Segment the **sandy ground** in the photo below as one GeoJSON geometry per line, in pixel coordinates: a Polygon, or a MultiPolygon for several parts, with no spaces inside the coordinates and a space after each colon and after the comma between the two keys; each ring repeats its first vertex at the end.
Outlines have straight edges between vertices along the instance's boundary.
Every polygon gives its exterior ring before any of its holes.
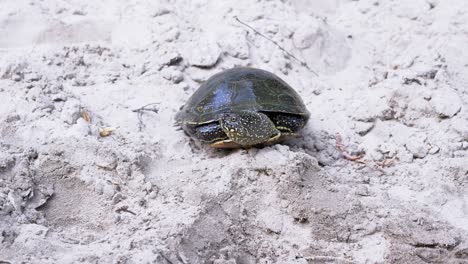
{"type": "Polygon", "coordinates": [[[0,0],[0,263],[386,263],[468,263],[468,2],[463,0],[381,1],[377,0],[193,1],[52,1],[0,0]],[[312,115],[300,138],[262,149],[216,151],[193,141],[173,125],[175,113],[201,83],[215,73],[236,66],[252,66],[272,71],[285,80],[300,93],[312,115]],[[234,20],[236,16],[276,42],[309,65],[310,71],[270,42],[234,20]],[[365,164],[347,161],[336,147],[337,132],[349,154],[364,153],[365,164]],[[146,111],[139,117],[133,110],[150,103],[159,111],[146,111]],[[109,137],[101,137],[98,130],[104,127],[115,128],[109,137]]]}

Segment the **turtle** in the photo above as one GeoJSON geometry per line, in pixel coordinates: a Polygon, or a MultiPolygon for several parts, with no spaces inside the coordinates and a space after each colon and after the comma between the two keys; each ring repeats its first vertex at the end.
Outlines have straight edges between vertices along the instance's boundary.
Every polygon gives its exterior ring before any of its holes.
{"type": "Polygon", "coordinates": [[[181,108],[175,117],[176,124],[180,126],[188,135],[215,148],[247,148],[256,146],[274,144],[280,142],[287,137],[297,135],[298,131],[304,127],[309,120],[310,114],[298,93],[284,81],[273,73],[260,69],[248,67],[236,67],[219,72],[211,77],[199,87],[181,108]]]}

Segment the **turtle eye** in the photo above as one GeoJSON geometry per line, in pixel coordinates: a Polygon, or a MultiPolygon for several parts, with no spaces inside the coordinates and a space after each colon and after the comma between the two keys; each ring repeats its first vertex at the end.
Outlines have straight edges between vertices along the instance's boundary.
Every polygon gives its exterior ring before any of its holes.
{"type": "Polygon", "coordinates": [[[235,117],[229,117],[229,121],[232,122],[237,122],[237,118],[235,117]]]}

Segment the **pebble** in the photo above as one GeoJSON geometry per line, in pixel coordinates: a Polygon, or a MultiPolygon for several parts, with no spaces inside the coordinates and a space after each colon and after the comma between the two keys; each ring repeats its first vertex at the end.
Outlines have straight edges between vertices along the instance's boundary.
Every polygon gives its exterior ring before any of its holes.
{"type": "Polygon", "coordinates": [[[354,124],[354,128],[357,133],[362,136],[366,135],[367,133],[371,131],[374,126],[375,123],[373,122],[366,122],[356,121],[354,124]]]}
{"type": "Polygon", "coordinates": [[[117,204],[118,203],[124,199],[124,197],[121,193],[117,193],[113,196],[112,200],[113,204],[117,204]]]}
{"type": "Polygon", "coordinates": [[[405,145],[408,150],[412,154],[414,158],[424,158],[429,152],[429,147],[427,143],[425,142],[426,138],[424,137],[412,136],[405,145]]]}
{"type": "Polygon", "coordinates": [[[455,92],[450,89],[444,89],[442,90],[436,91],[432,97],[431,101],[430,101],[433,108],[440,118],[450,118],[457,114],[461,110],[462,104],[461,100],[455,92]]]}
{"type": "Polygon", "coordinates": [[[370,196],[370,192],[367,186],[365,186],[361,185],[357,187],[355,191],[355,194],[361,196],[370,196]]]}
{"type": "Polygon", "coordinates": [[[439,152],[440,150],[441,149],[437,146],[432,146],[429,150],[429,154],[433,155],[439,152]]]}
{"type": "Polygon", "coordinates": [[[80,116],[81,108],[79,100],[75,99],[68,99],[65,103],[63,107],[61,115],[61,119],[66,123],[72,125],[70,124],[75,124],[78,119],[80,116]]]}
{"type": "Polygon", "coordinates": [[[170,80],[174,83],[176,84],[182,82],[184,79],[183,73],[181,71],[168,67],[170,68],[165,68],[161,71],[163,78],[167,79],[165,80],[170,80]]]}
{"type": "Polygon", "coordinates": [[[41,76],[36,73],[30,73],[26,75],[25,78],[28,82],[34,82],[38,81],[43,77],[41,76]]]}
{"type": "Polygon", "coordinates": [[[207,39],[202,39],[192,43],[185,49],[184,54],[184,58],[187,58],[189,65],[205,68],[209,68],[214,66],[217,62],[221,54],[221,50],[217,43],[213,40],[207,39]]]}
{"type": "Polygon", "coordinates": [[[396,155],[397,151],[396,146],[392,144],[386,143],[382,143],[379,147],[380,152],[387,155],[388,157],[392,157],[396,155]]]}
{"type": "Polygon", "coordinates": [[[19,82],[23,80],[24,76],[20,74],[14,74],[12,78],[13,80],[14,81],[19,82]]]}
{"type": "Polygon", "coordinates": [[[468,142],[464,141],[466,142],[462,142],[462,148],[463,150],[467,150],[468,148],[468,142]]]}
{"type": "Polygon", "coordinates": [[[413,154],[406,150],[400,150],[398,153],[397,157],[399,161],[406,163],[409,163],[413,161],[413,154]]]}
{"type": "Polygon", "coordinates": [[[161,16],[167,14],[171,13],[170,12],[170,10],[166,8],[162,7],[158,9],[153,13],[153,17],[156,17],[161,16]]]}

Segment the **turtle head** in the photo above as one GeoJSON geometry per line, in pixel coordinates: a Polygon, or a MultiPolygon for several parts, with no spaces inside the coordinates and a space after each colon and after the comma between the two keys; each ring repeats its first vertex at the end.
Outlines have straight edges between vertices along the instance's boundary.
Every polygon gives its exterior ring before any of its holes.
{"type": "Polygon", "coordinates": [[[251,146],[266,142],[279,137],[280,135],[280,131],[276,129],[274,123],[270,120],[268,116],[262,113],[253,111],[235,111],[221,114],[220,123],[221,127],[231,141],[245,147],[251,146]]]}

